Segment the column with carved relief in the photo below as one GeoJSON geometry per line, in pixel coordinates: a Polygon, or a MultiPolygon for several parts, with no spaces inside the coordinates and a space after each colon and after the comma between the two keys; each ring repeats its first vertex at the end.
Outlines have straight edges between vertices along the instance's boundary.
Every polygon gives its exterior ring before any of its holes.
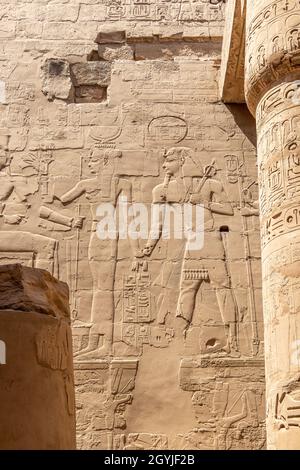
{"type": "Polygon", "coordinates": [[[248,0],[246,43],[246,62],[245,85],[246,101],[257,122],[258,158],[262,238],[262,251],[264,303],[266,370],[267,386],[267,428],[269,449],[300,449],[300,4],[299,0],[248,0]]]}

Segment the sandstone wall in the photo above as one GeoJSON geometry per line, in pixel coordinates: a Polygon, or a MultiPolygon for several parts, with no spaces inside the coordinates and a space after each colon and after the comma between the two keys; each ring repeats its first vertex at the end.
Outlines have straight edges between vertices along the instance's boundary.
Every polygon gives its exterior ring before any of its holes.
{"type": "Polygon", "coordinates": [[[72,308],[77,394],[78,447],[98,449],[228,449],[264,447],[264,391],[259,222],[255,143],[255,123],[243,106],[227,107],[219,101],[218,83],[224,14],[224,3],[216,0],[183,1],[99,1],[95,0],[49,1],[1,1],[0,38],[0,86],[1,199],[0,263],[5,264],[17,260],[28,266],[43,267],[70,285],[72,308]],[[140,253],[146,242],[141,241],[139,247],[127,240],[99,241],[95,232],[97,223],[96,208],[103,202],[119,206],[118,197],[124,194],[129,201],[149,205],[159,199],[168,205],[188,201],[193,193],[206,205],[205,213],[211,225],[206,230],[204,252],[188,257],[183,242],[162,240],[140,253]],[[166,179],[165,171],[174,160],[178,166],[166,179]]]}

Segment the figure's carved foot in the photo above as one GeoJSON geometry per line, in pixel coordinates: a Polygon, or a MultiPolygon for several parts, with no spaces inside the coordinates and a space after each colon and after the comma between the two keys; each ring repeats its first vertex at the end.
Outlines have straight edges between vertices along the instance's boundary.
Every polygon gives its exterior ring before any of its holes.
{"type": "Polygon", "coordinates": [[[201,357],[206,358],[221,358],[228,357],[229,354],[223,348],[223,349],[222,349],[218,351],[212,351],[214,352],[208,351],[204,352],[200,354],[201,357]]]}
{"type": "Polygon", "coordinates": [[[207,350],[201,354],[203,357],[218,358],[223,358],[227,357],[236,358],[240,357],[241,355],[237,348],[237,346],[232,344],[233,343],[229,340],[228,339],[226,345],[222,347],[220,344],[218,349],[216,349],[216,348],[212,350],[207,350]]]}
{"type": "Polygon", "coordinates": [[[105,335],[97,334],[91,334],[89,338],[89,344],[85,349],[78,351],[73,355],[80,361],[84,361],[102,359],[112,355],[111,346],[104,338],[105,335]]]}
{"type": "Polygon", "coordinates": [[[73,321],[72,326],[74,328],[91,328],[93,324],[91,323],[85,322],[78,319],[77,319],[73,321]]]}
{"type": "Polygon", "coordinates": [[[107,346],[103,346],[97,349],[89,350],[88,349],[87,347],[85,350],[79,352],[74,355],[78,361],[85,361],[83,362],[89,361],[93,361],[106,358],[112,355],[111,349],[107,346]]]}
{"type": "Polygon", "coordinates": [[[190,326],[190,324],[184,317],[179,314],[181,313],[177,313],[175,319],[175,329],[182,332],[182,335],[185,340],[190,326]]]}
{"type": "Polygon", "coordinates": [[[222,349],[222,351],[226,352],[227,355],[231,357],[236,358],[240,357],[241,355],[238,349],[236,342],[228,339],[226,347],[222,349]]]}
{"type": "Polygon", "coordinates": [[[241,353],[236,349],[233,349],[233,347],[230,351],[229,355],[231,356],[229,357],[237,358],[241,357],[241,353]]]}
{"type": "Polygon", "coordinates": [[[157,317],[157,321],[159,325],[165,325],[166,319],[168,315],[169,314],[171,313],[165,310],[161,310],[161,312],[160,310],[157,317]]]}

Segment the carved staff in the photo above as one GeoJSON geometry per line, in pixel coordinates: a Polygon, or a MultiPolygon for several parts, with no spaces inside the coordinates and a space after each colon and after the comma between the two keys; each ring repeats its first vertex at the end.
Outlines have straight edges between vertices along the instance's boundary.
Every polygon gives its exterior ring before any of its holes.
{"type": "MultiPolygon", "coordinates": [[[[253,287],[253,277],[251,261],[250,257],[251,253],[250,248],[250,244],[248,232],[247,216],[243,215],[242,217],[244,246],[246,261],[246,268],[249,285],[248,288],[248,293],[250,312],[251,317],[252,335],[252,350],[253,356],[257,356],[259,349],[259,340],[257,322],[257,317],[255,297],[253,287]]],[[[243,176],[239,175],[240,204],[242,209],[246,206],[246,202],[243,196],[244,192],[242,188],[243,176]]],[[[253,184],[246,188],[248,190],[253,184]]]]}
{"type": "Polygon", "coordinates": [[[214,172],[216,171],[215,164],[216,163],[215,159],[213,159],[210,165],[206,166],[204,172],[204,174],[196,189],[196,194],[201,192],[202,189],[204,185],[208,178],[212,176],[212,172],[214,171],[214,172]]]}
{"type": "Polygon", "coordinates": [[[52,146],[48,147],[50,148],[42,148],[40,154],[40,183],[42,198],[45,202],[52,202],[51,197],[49,197],[49,166],[54,160],[52,150],[52,146]]]}
{"type": "MultiPolygon", "coordinates": [[[[79,263],[79,259],[80,237],[80,228],[76,226],[76,237],[75,258],[75,281],[73,293],[73,304],[74,306],[72,310],[72,315],[74,321],[78,318],[77,297],[76,296],[78,287],[79,263]]],[[[85,217],[80,215],[80,204],[78,204],[77,207],[77,220],[80,225],[82,224],[85,219],[85,217]]],[[[82,157],[80,160],[80,181],[82,177],[82,157]]]]}

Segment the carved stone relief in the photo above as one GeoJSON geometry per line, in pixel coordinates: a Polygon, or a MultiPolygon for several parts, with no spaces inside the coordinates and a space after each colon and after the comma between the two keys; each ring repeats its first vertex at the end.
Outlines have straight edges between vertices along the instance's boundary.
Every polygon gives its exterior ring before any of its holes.
{"type": "MultiPolygon", "coordinates": [[[[224,5],[221,1],[132,1],[89,4],[48,5],[41,41],[32,43],[24,38],[24,50],[7,86],[6,103],[1,105],[0,204],[0,264],[7,264],[16,259],[23,264],[46,269],[69,285],[73,328],[78,435],[79,449],[230,449],[264,447],[263,376],[263,341],[261,300],[258,193],[254,146],[246,136],[253,131],[249,118],[239,127],[230,111],[219,101],[217,84],[224,5]],[[158,206],[172,220],[172,211],[187,204],[193,213],[198,205],[203,205],[203,245],[194,250],[190,248],[191,239],[166,236],[162,230],[155,239],[150,210],[158,206]],[[106,207],[121,218],[125,204],[129,212],[140,210],[140,232],[148,225],[147,237],[136,239],[124,236],[122,229],[113,227],[111,238],[100,239],[97,231],[103,219],[98,207],[106,207]],[[62,7],[69,13],[62,17],[62,7]]],[[[51,343],[44,347],[45,330],[37,341],[40,360],[55,369],[60,367],[61,353],[51,343]]],[[[5,41],[6,54],[15,45],[5,41]]],[[[195,228],[196,220],[193,214],[191,229],[195,228]]],[[[177,235],[184,234],[182,225],[177,235]]]]}
{"type": "Polygon", "coordinates": [[[278,0],[270,3],[255,1],[248,18],[246,54],[246,98],[250,110],[256,114],[258,141],[258,160],[260,195],[262,251],[263,291],[265,340],[268,448],[273,449],[299,449],[299,419],[297,418],[299,385],[299,341],[297,336],[299,328],[299,225],[298,221],[299,189],[299,97],[299,29],[300,19],[298,2],[291,0],[284,1],[278,0]]]}

